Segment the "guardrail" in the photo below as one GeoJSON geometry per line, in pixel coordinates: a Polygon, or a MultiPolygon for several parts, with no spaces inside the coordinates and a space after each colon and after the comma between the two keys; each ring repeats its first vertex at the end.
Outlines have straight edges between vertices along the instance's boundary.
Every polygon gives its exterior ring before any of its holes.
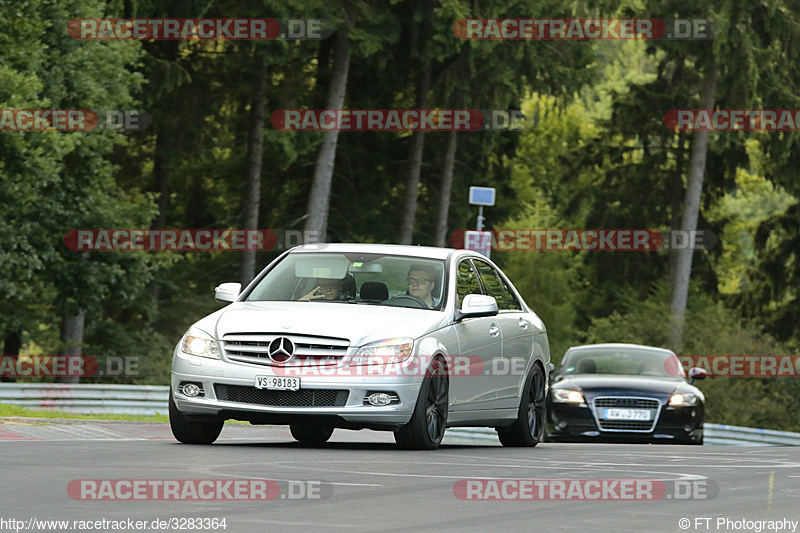
{"type": "Polygon", "coordinates": [[[54,410],[80,414],[118,414],[141,415],[167,414],[169,386],[74,384],[6,383],[0,383],[0,403],[20,406],[35,409],[54,410]]]}
{"type": "MultiPolygon", "coordinates": [[[[800,446],[800,433],[796,433],[762,429],[758,429],[743,427],[705,423],[704,428],[704,445],[735,445],[758,446],[800,446]]],[[[447,436],[477,440],[487,440],[496,439],[496,433],[493,429],[485,428],[452,428],[447,430],[447,436]]]]}
{"type": "Polygon", "coordinates": [[[788,446],[800,446],[800,433],[787,432],[763,429],[758,429],[736,426],[712,424],[704,424],[704,443],[712,445],[736,445],[759,446],[781,445],[788,446]]]}
{"type": "MultiPolygon", "coordinates": [[[[39,409],[63,411],[79,414],[122,414],[139,415],[168,414],[169,386],[72,384],[0,383],[0,403],[39,409]]],[[[704,441],[706,445],[787,446],[800,446],[800,433],[705,423],[704,428],[704,441]]],[[[475,440],[497,440],[496,432],[489,428],[452,428],[447,431],[448,438],[475,440]]]]}

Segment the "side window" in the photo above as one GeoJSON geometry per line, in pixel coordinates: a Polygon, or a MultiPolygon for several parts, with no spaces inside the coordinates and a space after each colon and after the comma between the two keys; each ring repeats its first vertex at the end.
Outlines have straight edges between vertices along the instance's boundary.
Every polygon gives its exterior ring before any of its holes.
{"type": "Polygon", "coordinates": [[[507,293],[497,274],[492,266],[482,261],[476,260],[474,262],[479,274],[484,287],[488,295],[494,297],[500,310],[509,309],[507,301],[507,293]]]}
{"type": "Polygon", "coordinates": [[[460,309],[465,296],[469,294],[480,294],[482,293],[477,276],[473,269],[469,260],[464,260],[459,263],[457,273],[457,285],[456,287],[458,299],[458,308],[460,309]]]}
{"type": "Polygon", "coordinates": [[[503,287],[506,295],[507,303],[507,307],[501,307],[501,309],[522,310],[522,306],[518,299],[514,294],[514,293],[502,277],[498,275],[499,280],[503,287]]]}

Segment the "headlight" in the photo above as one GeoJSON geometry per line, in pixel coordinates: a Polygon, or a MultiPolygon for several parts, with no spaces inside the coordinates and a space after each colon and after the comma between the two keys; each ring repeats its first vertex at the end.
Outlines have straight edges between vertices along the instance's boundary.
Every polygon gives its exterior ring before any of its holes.
{"type": "Polygon", "coordinates": [[[676,393],[671,396],[669,403],[670,406],[676,407],[689,406],[693,406],[697,404],[698,398],[696,394],[690,393],[676,393]]]}
{"type": "Polygon", "coordinates": [[[194,328],[190,328],[184,336],[181,342],[181,351],[187,354],[203,357],[219,359],[220,355],[218,343],[213,337],[201,330],[194,328]]]}
{"type": "Polygon", "coordinates": [[[563,389],[553,389],[553,401],[557,403],[565,403],[580,404],[585,402],[584,398],[581,392],[577,390],[563,389]]]}
{"type": "Polygon", "coordinates": [[[410,338],[392,338],[371,343],[361,347],[351,359],[349,364],[352,366],[375,364],[387,364],[405,361],[411,356],[413,350],[414,340],[410,338]]]}

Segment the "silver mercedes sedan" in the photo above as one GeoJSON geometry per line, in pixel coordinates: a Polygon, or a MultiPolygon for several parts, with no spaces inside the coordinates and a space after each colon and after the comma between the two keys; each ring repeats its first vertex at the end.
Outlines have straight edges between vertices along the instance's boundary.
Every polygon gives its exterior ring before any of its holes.
{"type": "Polygon", "coordinates": [[[243,420],[255,424],[288,424],[294,438],[307,446],[326,443],[335,428],[392,430],[399,447],[410,449],[436,449],[441,443],[447,426],[495,427],[503,446],[535,446],[543,437],[550,354],[545,326],[498,267],[480,254],[466,250],[410,246],[359,244],[302,245],[286,252],[269,264],[243,291],[239,283],[224,283],[216,288],[216,299],[230,304],[193,324],[174,349],[169,407],[171,429],[176,439],[183,443],[210,444],[218,438],[226,419],[243,420]]]}

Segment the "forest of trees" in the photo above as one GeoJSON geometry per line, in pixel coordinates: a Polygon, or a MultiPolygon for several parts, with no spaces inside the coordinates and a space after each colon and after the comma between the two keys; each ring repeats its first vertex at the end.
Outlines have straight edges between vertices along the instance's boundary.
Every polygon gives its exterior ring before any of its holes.
{"type": "MultiPolygon", "coordinates": [[[[475,226],[477,210],[466,203],[469,185],[496,187],[498,204],[486,210],[488,228],[589,228],[708,229],[719,238],[714,248],[695,252],[497,251],[492,256],[547,325],[555,363],[569,346],[591,342],[632,342],[670,347],[680,354],[793,354],[800,348],[800,137],[797,132],[689,132],[669,130],[662,119],[671,109],[800,109],[800,9],[790,0],[584,0],[250,0],[242,3],[225,0],[0,0],[0,109],[143,109],[153,120],[145,131],[0,132],[0,335],[4,355],[69,354],[136,355],[149,361],[143,383],[167,383],[172,348],[190,323],[218,308],[211,290],[222,281],[250,281],[279,251],[239,252],[75,252],[64,246],[65,232],[81,228],[273,228],[315,231],[331,242],[406,243],[447,247],[450,232],[475,226]],[[276,109],[521,109],[536,122],[527,130],[459,132],[282,132],[269,123],[276,109]],[[702,18],[715,21],[712,40],[463,40],[454,35],[453,23],[462,17],[702,18]],[[319,40],[75,40],[66,31],[72,18],[323,18],[334,26],[332,36],[319,40]]],[[[703,382],[709,421],[799,430],[800,378],[716,378],[703,382]]]]}

